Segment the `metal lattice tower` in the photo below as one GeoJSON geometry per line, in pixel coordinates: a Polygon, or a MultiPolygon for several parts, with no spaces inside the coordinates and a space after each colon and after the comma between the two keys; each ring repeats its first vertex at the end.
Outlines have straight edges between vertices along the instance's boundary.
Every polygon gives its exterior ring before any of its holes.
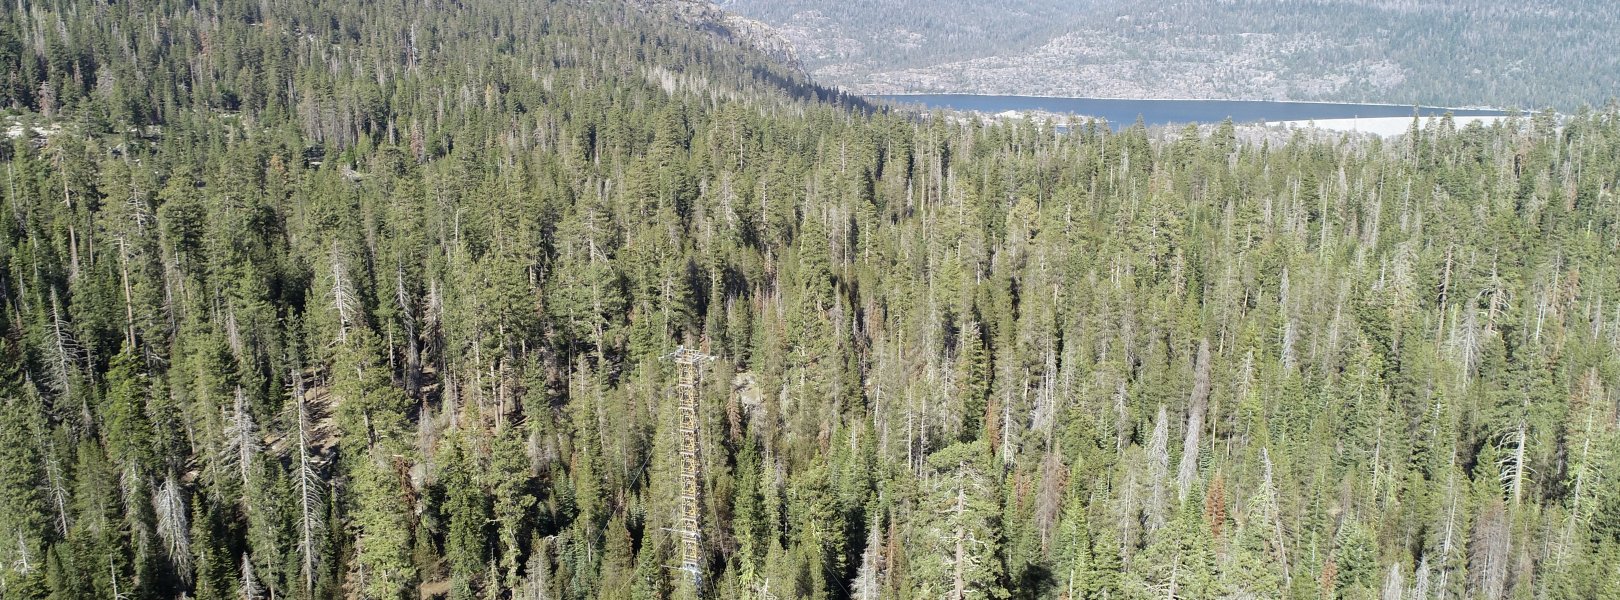
{"type": "Polygon", "coordinates": [[[681,545],[679,569],[687,574],[696,589],[702,590],[703,576],[701,548],[701,464],[699,451],[698,391],[701,375],[701,364],[715,358],[683,345],[663,358],[675,362],[679,371],[676,392],[679,413],[680,453],[681,466],[680,481],[680,513],[674,533],[678,535],[681,545]]]}

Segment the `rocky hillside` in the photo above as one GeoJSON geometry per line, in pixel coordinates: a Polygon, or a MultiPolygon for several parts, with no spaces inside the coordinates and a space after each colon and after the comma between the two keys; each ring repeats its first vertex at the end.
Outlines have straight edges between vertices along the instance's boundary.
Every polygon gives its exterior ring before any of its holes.
{"type": "Polygon", "coordinates": [[[1620,88],[1620,40],[1609,33],[1620,27],[1620,15],[1609,3],[1590,0],[1561,0],[1511,4],[1425,0],[1218,1],[1214,0],[1128,2],[1113,0],[1056,3],[1043,0],[1018,0],[989,7],[949,0],[846,3],[823,0],[731,0],[727,8],[772,24],[798,47],[802,58],[817,80],[864,93],[941,92],[1156,98],[1285,99],[1564,108],[1604,102],[1620,88]]]}

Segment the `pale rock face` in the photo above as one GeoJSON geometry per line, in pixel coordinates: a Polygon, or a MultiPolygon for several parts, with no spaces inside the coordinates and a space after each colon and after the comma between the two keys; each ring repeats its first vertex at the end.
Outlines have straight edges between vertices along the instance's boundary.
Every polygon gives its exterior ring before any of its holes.
{"type": "Polygon", "coordinates": [[[876,0],[854,3],[825,0],[725,0],[724,8],[768,23],[793,46],[816,81],[860,94],[957,93],[1132,98],[1175,98],[1375,102],[1456,106],[1572,107],[1606,100],[1620,74],[1620,40],[1607,33],[1620,27],[1620,13],[1599,0],[1578,0],[1557,5],[1506,5],[1476,1],[1326,0],[1320,2],[1127,0],[968,2],[957,0],[876,0]]]}
{"type": "Polygon", "coordinates": [[[763,22],[723,10],[720,6],[707,0],[637,0],[640,4],[649,10],[662,12],[671,17],[689,23],[725,39],[754,46],[782,65],[802,72],[804,68],[791,40],[776,28],[763,22]]]}

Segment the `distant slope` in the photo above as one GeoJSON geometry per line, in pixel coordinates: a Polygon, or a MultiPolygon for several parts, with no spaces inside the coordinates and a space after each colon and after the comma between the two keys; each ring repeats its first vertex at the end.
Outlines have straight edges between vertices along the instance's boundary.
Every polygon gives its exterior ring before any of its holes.
{"type": "Polygon", "coordinates": [[[793,59],[789,46],[768,28],[697,0],[575,1],[516,2],[501,0],[380,6],[374,3],[233,0],[202,10],[183,2],[79,4],[22,3],[0,15],[0,109],[39,114],[48,120],[67,115],[94,115],[88,123],[99,129],[115,124],[162,125],[199,115],[236,114],[254,121],[299,113],[306,135],[323,145],[343,147],[381,130],[397,136],[414,118],[428,140],[441,128],[445,106],[470,106],[474,95],[483,96],[486,111],[498,110],[497,99],[534,91],[513,109],[522,113],[559,95],[555,72],[565,72],[594,89],[621,90],[641,85],[767,102],[836,98],[837,92],[815,86],[793,59]]]}
{"type": "Polygon", "coordinates": [[[828,0],[731,0],[726,8],[774,24],[798,47],[801,60],[820,81],[864,93],[951,92],[1165,98],[1171,97],[1316,100],[1565,108],[1606,101],[1620,86],[1620,11],[1600,0],[1545,0],[1528,2],[1337,0],[1190,0],[1089,0],[1070,4],[1045,0],[1018,0],[990,5],[953,0],[836,2],[828,0]]]}
{"type": "Polygon", "coordinates": [[[725,11],[709,0],[639,0],[636,4],[658,15],[670,18],[708,32],[721,38],[765,53],[769,59],[802,74],[802,65],[797,59],[793,45],[774,28],[764,23],[725,11]]]}

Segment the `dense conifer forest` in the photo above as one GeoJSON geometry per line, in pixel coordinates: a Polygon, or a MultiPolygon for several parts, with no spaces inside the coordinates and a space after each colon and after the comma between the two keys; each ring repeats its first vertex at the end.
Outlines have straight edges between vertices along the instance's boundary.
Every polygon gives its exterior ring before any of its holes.
{"type": "Polygon", "coordinates": [[[17,0],[0,11],[0,105],[10,134],[0,164],[0,596],[7,599],[648,598],[1201,598],[1620,599],[1620,106],[1459,128],[1443,120],[1391,139],[1310,134],[1261,141],[1230,124],[1176,131],[893,113],[823,90],[714,27],[668,17],[662,5],[597,1],[17,0]],[[678,570],[681,440],[669,352],[682,344],[709,353],[699,388],[701,586],[678,570]]]}

